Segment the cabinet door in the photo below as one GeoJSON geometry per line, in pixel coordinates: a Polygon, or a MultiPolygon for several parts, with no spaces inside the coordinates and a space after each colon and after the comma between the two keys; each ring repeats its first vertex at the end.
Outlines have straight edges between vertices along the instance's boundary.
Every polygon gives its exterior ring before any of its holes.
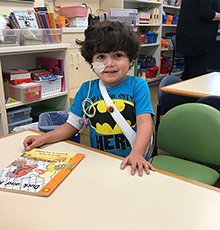
{"type": "Polygon", "coordinates": [[[91,69],[90,65],[85,61],[81,54],[79,49],[75,48],[70,48],[72,49],[68,49],[68,69],[69,85],[69,89],[72,89],[79,88],[83,82],[88,81],[90,78],[93,79],[95,78],[95,75],[91,69]]]}

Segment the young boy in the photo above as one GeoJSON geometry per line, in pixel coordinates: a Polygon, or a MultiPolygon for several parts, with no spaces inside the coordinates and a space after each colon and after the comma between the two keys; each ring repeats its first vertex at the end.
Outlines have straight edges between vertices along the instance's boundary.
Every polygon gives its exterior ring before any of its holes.
{"type": "Polygon", "coordinates": [[[97,75],[98,79],[83,83],[76,95],[73,103],[70,108],[70,114],[66,123],[52,131],[41,135],[28,136],[24,141],[25,151],[42,145],[68,139],[79,131],[84,123],[89,119],[90,133],[90,143],[92,147],[124,157],[120,167],[123,170],[127,164],[131,165],[131,174],[134,175],[137,167],[139,176],[143,176],[143,168],[149,175],[150,169],[154,170],[153,166],[144,158],[145,151],[150,140],[152,132],[151,114],[154,114],[150,99],[150,94],[147,82],[142,79],[137,77],[127,76],[127,72],[132,66],[134,60],[138,57],[139,41],[132,29],[128,26],[119,22],[114,22],[106,21],[90,27],[85,31],[85,41],[76,41],[81,47],[81,52],[86,61],[92,66],[97,75]],[[99,88],[99,78],[103,82],[111,99],[132,128],[137,132],[134,145],[132,149],[130,144],[112,117],[104,101],[99,88]]]}

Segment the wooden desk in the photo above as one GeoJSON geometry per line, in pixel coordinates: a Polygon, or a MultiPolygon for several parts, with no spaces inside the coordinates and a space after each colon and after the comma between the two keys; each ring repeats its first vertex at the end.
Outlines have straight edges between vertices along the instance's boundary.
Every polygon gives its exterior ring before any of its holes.
{"type": "MultiPolygon", "coordinates": [[[[120,171],[119,167],[121,160],[100,153],[91,149],[81,147],[79,144],[75,145],[65,142],[60,142],[55,144],[50,145],[43,147],[46,149],[60,151],[86,153],[85,157],[49,197],[41,197],[9,192],[0,191],[0,230],[7,230],[17,229],[22,230],[62,230],[66,229],[83,230],[138,230],[142,229],[161,230],[195,230],[220,229],[219,215],[220,211],[220,196],[219,189],[214,190],[196,185],[158,172],[151,172],[150,176],[146,175],[142,177],[130,175],[130,167],[120,171]]],[[[17,156],[23,152],[23,140],[26,136],[35,133],[31,131],[23,131],[5,137],[0,139],[1,155],[0,168],[3,168],[14,160],[17,156]]]]}
{"type": "Polygon", "coordinates": [[[214,72],[207,74],[197,77],[191,79],[166,86],[161,88],[161,91],[167,93],[174,94],[191,97],[200,98],[213,95],[220,96],[220,72],[214,72]]]}

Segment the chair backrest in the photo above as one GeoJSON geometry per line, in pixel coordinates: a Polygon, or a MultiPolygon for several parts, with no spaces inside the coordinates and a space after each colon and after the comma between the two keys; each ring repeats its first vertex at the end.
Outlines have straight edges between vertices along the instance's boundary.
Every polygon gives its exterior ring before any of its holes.
{"type": "Polygon", "coordinates": [[[176,51],[176,35],[173,35],[171,38],[173,44],[174,52],[174,57],[179,58],[183,58],[183,54],[176,51]]]}
{"type": "Polygon", "coordinates": [[[177,76],[173,75],[168,75],[162,79],[159,85],[158,90],[158,101],[160,108],[160,115],[163,115],[172,108],[178,105],[185,103],[191,102],[195,102],[195,99],[193,98],[188,97],[184,96],[180,96],[178,95],[165,93],[160,91],[161,88],[165,86],[173,84],[182,81],[182,79],[177,76]]]}
{"type": "Polygon", "coordinates": [[[157,147],[174,155],[179,156],[193,160],[201,162],[208,163],[216,165],[220,165],[220,111],[219,111],[212,107],[204,104],[196,103],[188,103],[176,107],[167,112],[161,120],[158,130],[157,137],[157,147]]]}
{"type": "Polygon", "coordinates": [[[211,106],[215,108],[220,111],[220,96],[209,96],[201,98],[196,102],[206,104],[211,106]]]}

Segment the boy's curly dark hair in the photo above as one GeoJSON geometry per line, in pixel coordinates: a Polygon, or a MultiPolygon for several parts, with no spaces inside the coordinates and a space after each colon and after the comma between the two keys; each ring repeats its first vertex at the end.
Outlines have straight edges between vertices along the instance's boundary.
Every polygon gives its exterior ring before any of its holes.
{"type": "Polygon", "coordinates": [[[81,53],[87,62],[91,64],[94,55],[98,53],[108,53],[116,51],[124,51],[127,55],[130,61],[137,59],[140,44],[138,39],[135,33],[131,27],[123,23],[116,21],[104,21],[92,26],[90,26],[86,29],[84,33],[85,37],[85,41],[76,40],[76,44],[81,45],[81,53]]]}

